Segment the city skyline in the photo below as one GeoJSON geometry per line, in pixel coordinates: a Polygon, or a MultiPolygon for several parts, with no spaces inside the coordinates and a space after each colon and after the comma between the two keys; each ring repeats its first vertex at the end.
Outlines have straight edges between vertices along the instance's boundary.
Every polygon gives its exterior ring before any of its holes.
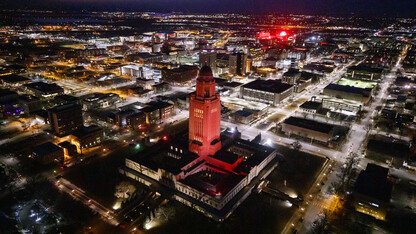
{"type": "Polygon", "coordinates": [[[0,9],[0,233],[85,233],[96,234],[171,233],[305,234],[348,233],[416,233],[416,69],[416,18],[404,15],[413,9],[410,2],[346,0],[257,1],[147,0],[143,1],[87,0],[38,1],[6,0],[7,9],[0,9]]]}
{"type": "Polygon", "coordinates": [[[14,1],[10,0],[6,0],[2,3],[4,8],[31,9],[66,10],[83,10],[116,11],[146,11],[169,12],[173,11],[195,13],[251,13],[258,14],[271,13],[296,14],[349,15],[354,14],[360,16],[385,17],[403,17],[411,16],[416,9],[416,3],[412,1],[369,0],[362,1],[354,0],[339,1],[329,0],[300,0],[296,1],[280,0],[243,0],[239,1],[229,0],[214,0],[208,1],[198,0],[194,1],[184,0],[171,1],[167,0],[45,0],[30,0],[18,0],[14,1]]]}

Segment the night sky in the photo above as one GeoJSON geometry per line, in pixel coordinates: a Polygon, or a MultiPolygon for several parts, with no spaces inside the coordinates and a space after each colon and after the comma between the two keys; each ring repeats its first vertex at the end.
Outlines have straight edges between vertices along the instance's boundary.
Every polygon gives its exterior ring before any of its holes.
{"type": "Polygon", "coordinates": [[[375,16],[416,16],[416,0],[2,0],[3,8],[24,8],[77,10],[82,9],[109,10],[146,11],[148,10],[162,12],[176,11],[209,13],[218,12],[266,13],[295,13],[318,14],[348,14],[352,13],[361,14],[369,14],[375,16]]]}

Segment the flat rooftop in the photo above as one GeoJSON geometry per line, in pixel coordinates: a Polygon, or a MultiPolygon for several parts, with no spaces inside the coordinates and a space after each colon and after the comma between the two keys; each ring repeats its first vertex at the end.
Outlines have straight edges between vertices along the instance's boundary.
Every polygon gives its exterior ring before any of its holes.
{"type": "Polygon", "coordinates": [[[76,137],[80,138],[91,133],[99,131],[102,131],[102,128],[100,126],[96,125],[92,125],[88,126],[84,126],[81,128],[77,130],[70,135],[72,135],[76,137]]]}
{"type": "Polygon", "coordinates": [[[377,83],[376,82],[366,81],[357,80],[353,79],[342,78],[336,83],[339,85],[348,86],[365,89],[368,88],[372,89],[373,88],[375,87],[377,83]]]}
{"type": "Polygon", "coordinates": [[[13,74],[10,75],[0,76],[0,80],[1,80],[6,83],[17,83],[29,81],[31,79],[25,78],[25,77],[13,74]]]}
{"type": "Polygon", "coordinates": [[[25,84],[26,87],[33,89],[38,90],[42,92],[48,92],[63,91],[63,88],[58,85],[54,83],[48,84],[50,83],[40,82],[35,82],[33,83],[25,84]]]}
{"type": "Polygon", "coordinates": [[[324,133],[328,134],[329,133],[333,130],[335,126],[333,125],[328,124],[312,120],[295,117],[289,117],[283,122],[286,124],[287,124],[298,127],[308,129],[315,131],[324,133]]]}
{"type": "Polygon", "coordinates": [[[321,102],[311,101],[307,101],[300,105],[301,108],[309,109],[313,109],[316,110],[322,107],[322,103],[321,102]]]}
{"type": "Polygon", "coordinates": [[[213,166],[208,164],[208,167],[211,167],[210,170],[204,170],[188,176],[184,180],[180,181],[190,186],[211,196],[220,195],[224,196],[238,184],[245,176],[235,174],[219,170],[213,166]]]}
{"type": "Polygon", "coordinates": [[[364,96],[368,95],[365,93],[368,92],[369,92],[373,89],[371,88],[360,88],[352,86],[341,85],[337,84],[329,84],[323,89],[339,91],[344,92],[351,93],[360,94],[364,96]]]}
{"type": "Polygon", "coordinates": [[[374,164],[368,163],[365,170],[361,171],[358,177],[354,186],[354,192],[374,198],[385,202],[389,202],[391,198],[392,188],[392,183],[388,179],[388,173],[389,169],[374,164]]]}
{"type": "Polygon", "coordinates": [[[293,85],[291,85],[283,83],[279,80],[262,80],[258,79],[258,80],[253,81],[242,86],[244,88],[252,89],[257,90],[274,93],[281,93],[293,87],[293,85]]]}
{"type": "Polygon", "coordinates": [[[47,154],[55,152],[60,150],[63,151],[63,149],[56,145],[50,142],[46,142],[46,143],[39,145],[33,148],[33,152],[37,154],[39,156],[47,155],[47,154]]]}

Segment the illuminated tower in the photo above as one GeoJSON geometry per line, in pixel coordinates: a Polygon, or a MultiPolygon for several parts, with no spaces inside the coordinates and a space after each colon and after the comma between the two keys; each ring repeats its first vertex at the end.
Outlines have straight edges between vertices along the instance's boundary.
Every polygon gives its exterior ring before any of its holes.
{"type": "Polygon", "coordinates": [[[196,93],[191,94],[189,112],[189,142],[190,140],[189,150],[197,154],[202,157],[205,157],[209,155],[213,155],[221,148],[220,133],[220,124],[221,112],[220,95],[215,92],[215,83],[212,71],[208,66],[203,66],[199,72],[199,75],[197,79],[196,89],[196,93]]]}

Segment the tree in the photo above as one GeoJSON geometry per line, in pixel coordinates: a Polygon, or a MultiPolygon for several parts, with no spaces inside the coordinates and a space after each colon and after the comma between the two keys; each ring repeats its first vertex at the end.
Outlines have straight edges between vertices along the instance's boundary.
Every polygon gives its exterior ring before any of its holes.
{"type": "Polygon", "coordinates": [[[173,217],[174,217],[175,213],[175,211],[174,207],[170,206],[161,206],[156,212],[156,216],[165,221],[167,221],[173,217]]]}
{"type": "Polygon", "coordinates": [[[351,179],[355,177],[356,176],[358,172],[357,167],[360,161],[360,159],[356,153],[351,152],[347,158],[346,161],[341,170],[337,175],[340,179],[340,182],[338,192],[342,194],[345,190],[346,186],[350,183],[351,179]]]}
{"type": "Polygon", "coordinates": [[[118,185],[116,187],[114,196],[118,198],[128,199],[126,198],[128,198],[135,192],[136,188],[131,184],[127,182],[123,181],[118,185]]]}
{"type": "Polygon", "coordinates": [[[326,211],[323,212],[323,213],[319,215],[317,219],[313,222],[312,227],[307,233],[310,234],[322,234],[327,233],[328,226],[329,222],[328,215],[326,211]]]}

